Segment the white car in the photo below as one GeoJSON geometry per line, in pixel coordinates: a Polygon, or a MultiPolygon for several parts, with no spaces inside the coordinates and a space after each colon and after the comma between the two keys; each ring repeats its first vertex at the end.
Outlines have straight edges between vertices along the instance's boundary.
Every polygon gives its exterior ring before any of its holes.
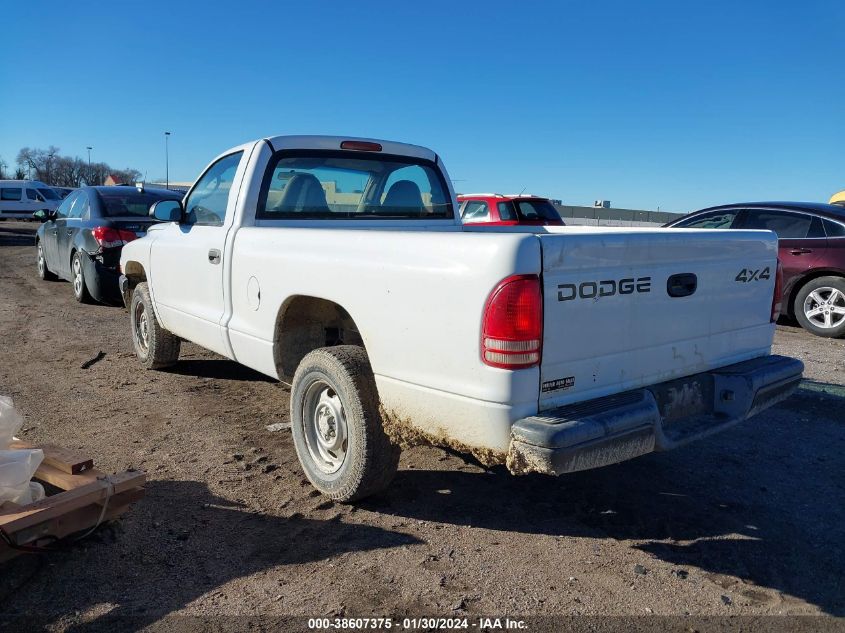
{"type": "Polygon", "coordinates": [[[137,356],[148,369],[176,364],[183,338],[291,385],[290,410],[295,447],[305,473],[318,490],[341,502],[360,498],[387,487],[397,467],[400,445],[423,441],[469,451],[487,464],[506,463],[512,472],[566,473],[618,462],[656,450],[666,450],[733,425],[788,396],[802,379],[802,362],[769,354],[779,305],[777,239],[772,232],[578,227],[490,227],[461,224],[454,193],[440,157],[424,147],[358,138],[280,136],[237,146],[213,160],[181,202],[159,201],[151,212],[162,222],[123,248],[121,285],[137,356]]]}
{"type": "Polygon", "coordinates": [[[55,190],[42,182],[34,180],[0,180],[0,219],[5,218],[32,219],[35,212],[41,210],[51,212],[55,211],[61,202],[61,198],[55,190]]]}

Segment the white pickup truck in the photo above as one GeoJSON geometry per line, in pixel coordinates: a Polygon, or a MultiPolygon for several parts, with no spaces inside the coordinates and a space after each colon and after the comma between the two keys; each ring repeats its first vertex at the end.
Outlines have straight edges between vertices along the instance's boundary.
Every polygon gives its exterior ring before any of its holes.
{"type": "Polygon", "coordinates": [[[397,467],[400,447],[419,440],[470,452],[486,464],[505,463],[512,472],[566,473],[606,465],[679,445],[726,428],[784,399],[796,388],[804,369],[801,361],[769,354],[780,300],[776,235],[763,231],[569,227],[490,227],[461,224],[454,193],[440,157],[425,147],[356,138],[281,136],[248,143],[223,153],[208,166],[182,201],[160,201],[150,212],[162,222],[123,248],[121,288],[129,311],[134,349],[145,368],[164,368],[177,362],[181,340],[190,341],[291,385],[290,410],[295,447],[305,473],[317,489],[341,502],[358,499],[387,487],[397,467]]]}

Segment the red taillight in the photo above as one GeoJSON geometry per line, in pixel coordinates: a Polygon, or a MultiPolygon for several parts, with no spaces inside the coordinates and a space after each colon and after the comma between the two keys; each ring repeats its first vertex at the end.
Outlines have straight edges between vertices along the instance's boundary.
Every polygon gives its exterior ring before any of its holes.
{"type": "Polygon", "coordinates": [[[783,291],[783,268],[779,258],[777,261],[775,281],[772,304],[771,311],[771,322],[773,323],[777,321],[782,311],[783,291]]]}
{"type": "Polygon", "coordinates": [[[137,238],[135,232],[100,226],[92,229],[93,236],[101,248],[112,248],[121,246],[137,238]]]}
{"type": "Polygon", "coordinates": [[[504,280],[496,287],[487,300],[482,325],[481,350],[483,363],[491,366],[508,369],[519,369],[536,366],[540,362],[542,343],[542,320],[543,316],[542,295],[540,280],[536,275],[515,275],[504,280]]]}
{"type": "Polygon", "coordinates": [[[340,149],[363,151],[374,151],[378,152],[382,151],[382,145],[374,142],[348,140],[341,142],[340,149]]]}

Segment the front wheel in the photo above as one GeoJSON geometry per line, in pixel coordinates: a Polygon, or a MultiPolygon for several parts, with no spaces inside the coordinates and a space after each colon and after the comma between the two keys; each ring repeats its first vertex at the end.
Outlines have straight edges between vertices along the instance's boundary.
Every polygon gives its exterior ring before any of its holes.
{"type": "Polygon", "coordinates": [[[351,502],[379,492],[389,485],[398,467],[400,449],[389,440],[384,430],[380,413],[378,394],[369,361],[363,347],[343,345],[314,350],[303,358],[294,375],[290,400],[293,439],[298,458],[307,477],[317,490],[339,502],[351,502]]]}
{"type": "Polygon", "coordinates": [[[132,293],[132,297],[129,310],[133,344],[137,356],[146,369],[159,369],[171,366],[178,361],[181,344],[181,339],[162,327],[158,322],[154,313],[147,283],[143,282],[137,285],[132,293]]]}
{"type": "Polygon", "coordinates": [[[55,281],[58,277],[48,269],[42,243],[39,239],[37,243],[37,270],[40,279],[48,281],[55,281]]]}
{"type": "Polygon", "coordinates": [[[797,294],[793,305],[795,316],[802,327],[814,334],[825,337],[840,337],[845,336],[845,278],[828,276],[814,279],[805,284],[797,294]]]}

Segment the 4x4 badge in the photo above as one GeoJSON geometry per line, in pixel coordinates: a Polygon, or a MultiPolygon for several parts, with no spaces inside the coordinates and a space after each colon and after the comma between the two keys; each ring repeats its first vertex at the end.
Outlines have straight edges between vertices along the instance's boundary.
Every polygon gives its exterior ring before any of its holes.
{"type": "Polygon", "coordinates": [[[769,266],[761,270],[742,269],[736,277],[734,281],[741,282],[749,282],[753,281],[766,280],[770,279],[770,271],[769,266]]]}

